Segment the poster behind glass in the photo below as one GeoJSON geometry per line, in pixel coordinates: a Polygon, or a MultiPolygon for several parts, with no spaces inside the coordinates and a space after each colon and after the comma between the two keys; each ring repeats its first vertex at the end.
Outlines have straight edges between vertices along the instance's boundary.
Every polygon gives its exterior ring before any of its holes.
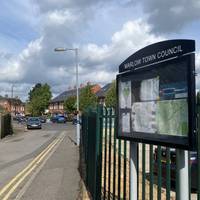
{"type": "Polygon", "coordinates": [[[134,133],[144,133],[162,135],[166,135],[188,137],[188,91],[187,68],[187,64],[184,60],[175,63],[159,65],[159,67],[144,71],[132,73],[121,77],[118,83],[119,105],[119,114],[120,120],[121,134],[127,136],[134,137],[134,133]]]}

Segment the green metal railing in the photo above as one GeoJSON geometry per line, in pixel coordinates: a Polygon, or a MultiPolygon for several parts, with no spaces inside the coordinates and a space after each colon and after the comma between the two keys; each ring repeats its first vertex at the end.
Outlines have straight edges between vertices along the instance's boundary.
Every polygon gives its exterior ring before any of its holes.
{"type": "Polygon", "coordinates": [[[82,169],[84,165],[85,167],[85,171],[83,174],[85,175],[84,179],[87,187],[90,192],[91,197],[96,200],[101,199],[100,195],[101,191],[101,169],[102,171],[101,164],[102,160],[101,156],[102,148],[101,142],[102,136],[101,137],[102,129],[102,121],[100,117],[99,116],[100,112],[95,110],[90,110],[82,115],[82,127],[81,148],[81,157],[84,157],[84,160],[82,164],[82,169]]]}
{"type": "MultiPolygon", "coordinates": [[[[85,182],[92,199],[97,200],[101,199],[106,200],[114,199],[118,200],[122,200],[130,199],[129,182],[130,178],[129,176],[130,172],[129,169],[130,145],[128,141],[121,140],[116,138],[116,116],[113,108],[98,107],[97,109],[89,110],[83,113],[82,120],[82,133],[81,142],[82,156],[84,157],[85,169],[85,182]]],[[[175,199],[179,200],[179,188],[176,180],[178,179],[176,167],[177,158],[173,152],[176,151],[169,148],[154,145],[138,144],[138,198],[144,200],[148,199],[151,200],[158,199],[156,200],[167,199],[165,200],[175,199]]],[[[189,199],[196,199],[200,200],[200,149],[198,147],[196,164],[195,166],[190,164],[190,155],[189,158],[189,174],[194,173],[194,167],[196,167],[197,175],[193,178],[189,177],[190,182],[189,186],[190,195],[189,199]],[[196,178],[197,183],[195,190],[191,187],[194,187],[194,178],[196,178]]],[[[200,146],[200,138],[197,138],[198,146],[200,146]]],[[[200,113],[200,106],[197,107],[198,113],[200,113]]],[[[199,116],[197,119],[199,125],[199,116]]]]}
{"type": "Polygon", "coordinates": [[[114,109],[108,108],[99,107],[96,111],[90,109],[83,113],[82,120],[82,129],[81,146],[82,152],[81,156],[83,156],[85,161],[86,168],[85,169],[86,173],[85,181],[86,185],[92,199],[129,199],[129,176],[128,172],[129,164],[128,159],[127,144],[128,142],[116,139],[116,118],[114,109]]]}

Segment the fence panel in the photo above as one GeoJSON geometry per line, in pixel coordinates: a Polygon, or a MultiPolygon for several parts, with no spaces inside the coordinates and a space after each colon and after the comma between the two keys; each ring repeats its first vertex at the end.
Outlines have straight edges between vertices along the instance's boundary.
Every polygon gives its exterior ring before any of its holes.
{"type": "MultiPolygon", "coordinates": [[[[90,193],[91,197],[96,200],[100,199],[100,197],[99,193],[101,193],[101,139],[100,134],[101,126],[100,121],[101,121],[96,111],[90,110],[83,114],[82,118],[81,146],[82,144],[81,149],[83,151],[80,155],[84,157],[85,175],[85,181],[87,188],[90,193]]],[[[82,166],[83,168],[83,163],[82,166]]]]}
{"type": "MultiPolygon", "coordinates": [[[[84,152],[87,169],[87,179],[86,184],[94,200],[100,199],[107,200],[113,199],[120,200],[126,200],[130,199],[129,183],[130,177],[129,165],[130,149],[130,145],[128,141],[120,140],[116,138],[116,117],[114,109],[101,107],[94,111],[83,114],[83,122],[82,127],[84,152]]],[[[179,191],[179,188],[177,184],[176,155],[176,149],[168,148],[161,146],[142,144],[138,143],[138,198],[144,200],[148,199],[151,200],[157,199],[158,200],[170,200],[180,199],[178,195],[179,191]]],[[[198,152],[189,152],[189,187],[190,195],[189,199],[193,200],[200,199],[200,151],[198,147],[198,152]]],[[[199,148],[200,142],[200,136],[197,139],[199,148]]],[[[200,106],[197,107],[199,116],[200,110],[200,106]]],[[[200,120],[198,116],[197,120],[198,124],[200,120]]]]}
{"type": "Polygon", "coordinates": [[[128,170],[129,166],[128,159],[129,154],[127,151],[127,146],[128,146],[127,142],[122,140],[118,140],[116,137],[116,119],[115,112],[113,108],[103,108],[103,114],[102,116],[104,124],[102,132],[102,147],[103,145],[102,154],[102,199],[129,199],[129,177],[128,170]]]}

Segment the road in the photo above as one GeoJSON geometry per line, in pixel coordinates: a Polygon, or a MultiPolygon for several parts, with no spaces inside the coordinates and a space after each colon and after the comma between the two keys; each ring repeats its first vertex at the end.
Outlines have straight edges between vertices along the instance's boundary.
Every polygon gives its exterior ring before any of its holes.
{"type": "Polygon", "coordinates": [[[77,168],[78,162],[78,149],[74,143],[75,139],[75,127],[68,124],[48,124],[43,124],[43,128],[40,130],[31,130],[18,132],[18,134],[6,138],[0,141],[0,199],[4,200],[11,199],[28,199],[26,200],[35,199],[35,200],[42,199],[46,200],[55,199],[75,199],[76,194],[67,198],[66,195],[70,195],[63,188],[68,185],[70,190],[70,185],[74,180],[74,185],[71,189],[75,194],[78,190],[79,177],[77,168]],[[70,173],[74,173],[72,177],[70,177],[70,173]],[[64,177],[66,173],[68,177],[64,177]],[[66,184],[63,187],[62,184],[66,184]],[[70,165],[70,161],[72,161],[70,165]],[[37,182],[33,181],[37,180],[37,182]],[[45,188],[41,187],[45,186],[45,188]]]}

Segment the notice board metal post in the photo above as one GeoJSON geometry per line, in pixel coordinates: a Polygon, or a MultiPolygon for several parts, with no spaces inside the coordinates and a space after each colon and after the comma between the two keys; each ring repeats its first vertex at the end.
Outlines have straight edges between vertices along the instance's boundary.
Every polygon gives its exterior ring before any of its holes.
{"type": "Polygon", "coordinates": [[[189,183],[188,176],[189,178],[188,171],[188,151],[183,150],[181,149],[177,149],[176,152],[177,160],[176,158],[177,174],[178,175],[177,178],[178,178],[177,183],[178,188],[177,193],[177,200],[188,200],[189,198],[189,183]]]}
{"type": "Polygon", "coordinates": [[[130,200],[137,200],[138,198],[138,144],[135,142],[130,142],[130,200]]]}

